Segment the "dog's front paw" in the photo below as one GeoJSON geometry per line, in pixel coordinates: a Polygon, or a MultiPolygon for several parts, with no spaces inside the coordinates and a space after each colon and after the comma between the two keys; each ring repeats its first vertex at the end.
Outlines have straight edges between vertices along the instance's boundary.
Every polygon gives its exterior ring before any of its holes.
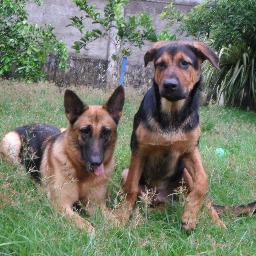
{"type": "Polygon", "coordinates": [[[90,237],[95,237],[95,229],[89,222],[89,225],[85,225],[85,227],[84,228],[90,237]]]}
{"type": "Polygon", "coordinates": [[[95,235],[95,229],[90,222],[86,221],[87,220],[82,220],[80,219],[77,224],[78,224],[79,229],[87,232],[90,236],[94,237],[95,235]]]}
{"type": "Polygon", "coordinates": [[[114,213],[108,209],[103,211],[104,220],[108,225],[109,226],[117,227],[120,226],[120,222],[119,221],[116,217],[114,213]]]}
{"type": "Polygon", "coordinates": [[[185,212],[182,217],[182,228],[187,231],[191,231],[195,229],[197,223],[197,219],[196,216],[190,213],[185,212]]]}
{"type": "Polygon", "coordinates": [[[129,220],[130,216],[130,212],[129,209],[128,209],[123,206],[122,206],[118,208],[114,211],[114,215],[116,219],[118,222],[118,226],[123,226],[127,224],[129,220]]]}

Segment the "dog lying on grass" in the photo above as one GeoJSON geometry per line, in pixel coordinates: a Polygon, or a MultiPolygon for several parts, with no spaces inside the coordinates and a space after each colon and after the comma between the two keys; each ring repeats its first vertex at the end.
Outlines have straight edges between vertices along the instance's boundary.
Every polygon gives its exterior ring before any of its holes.
{"type": "Polygon", "coordinates": [[[72,90],[66,90],[64,97],[64,104],[66,116],[69,121],[69,127],[63,132],[54,126],[41,124],[29,125],[17,128],[13,131],[5,135],[0,144],[0,153],[6,159],[15,164],[20,163],[24,164],[27,170],[36,181],[42,182],[49,198],[53,205],[68,218],[75,222],[78,227],[91,233],[95,232],[93,226],[72,209],[74,204],[78,201],[85,205],[89,214],[93,213],[96,207],[100,207],[103,211],[103,213],[107,212],[105,204],[105,198],[107,189],[107,185],[112,173],[114,166],[114,162],[113,155],[117,138],[117,127],[121,114],[124,102],[124,89],[120,86],[113,93],[105,105],[86,105],[72,90]]]}

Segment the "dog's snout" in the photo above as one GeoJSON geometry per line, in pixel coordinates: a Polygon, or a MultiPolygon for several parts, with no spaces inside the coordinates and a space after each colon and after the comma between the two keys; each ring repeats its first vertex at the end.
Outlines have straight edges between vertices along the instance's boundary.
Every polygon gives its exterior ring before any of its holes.
{"type": "Polygon", "coordinates": [[[93,167],[97,167],[101,165],[102,163],[102,157],[100,155],[96,154],[91,156],[89,161],[91,166],[93,167]]]}
{"type": "Polygon", "coordinates": [[[175,78],[170,78],[172,79],[168,79],[164,80],[164,83],[163,84],[165,89],[173,90],[173,91],[177,89],[179,85],[179,81],[175,78]]]}

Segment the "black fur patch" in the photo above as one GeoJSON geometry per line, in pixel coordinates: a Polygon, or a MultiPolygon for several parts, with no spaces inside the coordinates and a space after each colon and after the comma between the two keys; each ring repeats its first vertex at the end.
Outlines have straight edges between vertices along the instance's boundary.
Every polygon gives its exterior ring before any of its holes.
{"type": "MultiPolygon", "coordinates": [[[[172,160],[170,152],[166,152],[163,156],[159,162],[156,162],[156,160],[151,158],[151,156],[146,157],[145,160],[146,165],[142,173],[142,175],[140,181],[140,185],[145,186],[150,185],[150,186],[156,181],[164,181],[163,177],[167,175],[170,171],[169,169],[170,163],[172,160]]],[[[181,180],[184,170],[184,164],[181,156],[179,160],[178,160],[176,165],[173,170],[171,175],[167,178],[164,179],[169,181],[167,182],[170,183],[176,182],[181,180]]]]}
{"type": "Polygon", "coordinates": [[[154,131],[154,128],[150,126],[149,120],[153,119],[159,124],[161,128],[164,132],[168,132],[175,131],[181,127],[183,132],[188,132],[192,130],[199,125],[199,116],[198,112],[199,108],[199,96],[201,80],[199,80],[190,93],[183,108],[179,111],[166,114],[166,113],[161,112],[161,98],[158,87],[154,81],[152,88],[149,89],[144,97],[137,113],[135,114],[133,126],[133,132],[131,140],[131,151],[135,150],[137,146],[137,141],[136,137],[135,132],[141,122],[149,131],[154,131]]]}
{"type": "Polygon", "coordinates": [[[40,174],[39,170],[41,162],[44,149],[44,142],[50,138],[50,137],[55,135],[60,134],[60,130],[52,125],[40,124],[31,124],[33,125],[28,125],[21,127],[16,128],[15,130],[21,138],[22,142],[22,146],[20,154],[21,162],[25,165],[26,169],[36,181],[40,181],[40,174]]]}

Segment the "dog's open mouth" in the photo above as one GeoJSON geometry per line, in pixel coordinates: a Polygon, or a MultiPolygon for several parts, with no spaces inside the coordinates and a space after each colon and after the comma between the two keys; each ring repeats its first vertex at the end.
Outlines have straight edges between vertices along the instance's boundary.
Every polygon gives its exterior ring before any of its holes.
{"type": "Polygon", "coordinates": [[[105,173],[103,162],[101,165],[97,166],[90,166],[90,171],[94,173],[96,176],[100,176],[104,175],[104,171],[105,173]]]}

